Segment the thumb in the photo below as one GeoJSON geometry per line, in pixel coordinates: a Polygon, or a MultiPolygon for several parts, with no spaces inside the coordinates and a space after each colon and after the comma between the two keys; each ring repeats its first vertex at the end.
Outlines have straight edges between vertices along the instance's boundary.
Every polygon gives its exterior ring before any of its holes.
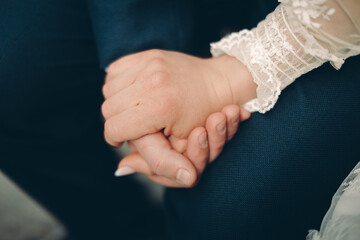
{"type": "Polygon", "coordinates": [[[160,176],[163,176],[173,180],[177,180],[181,184],[188,186],[192,186],[196,182],[197,178],[197,173],[195,168],[191,161],[183,155],[175,151],[171,146],[169,142],[162,133],[157,133],[148,135],[134,141],[133,140],[134,144],[141,155],[154,172],[155,173],[160,176]]]}
{"type": "Polygon", "coordinates": [[[154,174],[152,170],[139,153],[132,153],[121,160],[118,165],[118,168],[115,173],[115,176],[119,177],[128,175],[132,174],[136,172],[138,173],[142,173],[149,176],[154,174]]]}

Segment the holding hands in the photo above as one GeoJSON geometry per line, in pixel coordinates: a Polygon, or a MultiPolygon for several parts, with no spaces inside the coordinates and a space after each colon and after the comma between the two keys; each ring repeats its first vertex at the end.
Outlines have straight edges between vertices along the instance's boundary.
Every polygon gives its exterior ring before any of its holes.
{"type": "Polygon", "coordinates": [[[103,90],[105,101],[102,107],[102,111],[105,119],[105,137],[107,142],[114,146],[120,146],[122,142],[132,140],[129,145],[133,153],[121,161],[119,165],[118,175],[123,175],[134,172],[141,172],[149,176],[152,180],[168,186],[176,187],[193,186],[203,171],[208,161],[216,158],[220,153],[226,141],[232,138],[237,130],[238,123],[250,117],[250,113],[238,107],[256,96],[256,85],[253,81],[250,74],[242,63],[234,58],[226,55],[218,58],[202,59],[181,53],[157,50],[150,50],[121,58],[110,65],[103,90]]]}
{"type": "Polygon", "coordinates": [[[132,153],[120,161],[116,175],[120,176],[136,172],[142,173],[155,182],[170,187],[192,187],[198,182],[207,164],[215,160],[221,152],[227,140],[230,140],[236,132],[240,121],[243,121],[251,117],[249,112],[236,106],[228,106],[221,112],[213,114],[207,119],[206,128],[202,127],[195,128],[190,134],[187,140],[181,139],[175,139],[171,136],[168,140],[161,132],[147,135],[136,140],[130,141],[128,143],[132,153]],[[231,117],[235,117],[235,115],[239,117],[237,122],[231,122],[231,117]],[[224,126],[224,128],[219,128],[219,126],[224,126]],[[185,148],[185,150],[180,149],[185,148]]]}

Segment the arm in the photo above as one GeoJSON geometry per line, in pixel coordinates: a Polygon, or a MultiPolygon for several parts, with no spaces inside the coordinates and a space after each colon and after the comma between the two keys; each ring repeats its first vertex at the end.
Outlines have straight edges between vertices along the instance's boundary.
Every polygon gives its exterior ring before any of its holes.
{"type": "Polygon", "coordinates": [[[335,68],[339,69],[346,58],[360,53],[360,3],[355,0],[327,0],[323,1],[305,0],[283,0],[273,13],[269,14],[264,21],[260,22],[257,27],[251,30],[244,30],[224,38],[219,42],[211,45],[213,55],[217,57],[226,54],[233,56],[245,64],[251,73],[257,85],[257,98],[249,102],[245,106],[248,110],[257,111],[264,113],[274,106],[282,90],[300,76],[320,66],[329,60],[335,68]]]}
{"type": "Polygon", "coordinates": [[[338,69],[345,58],[359,53],[359,4],[354,0],[338,0],[318,1],[291,0],[282,2],[275,11],[251,31],[246,30],[231,35],[211,47],[213,54],[220,57],[209,59],[201,59],[179,53],[160,51],[150,51],[129,56],[119,60],[110,66],[108,80],[104,87],[104,94],[107,99],[103,106],[103,113],[106,119],[105,130],[108,142],[115,145],[123,141],[140,137],[146,134],[163,130],[166,135],[173,134],[178,137],[186,137],[193,128],[204,125],[206,117],[229,104],[245,105],[248,109],[266,112],[273,107],[281,91],[301,75],[330,60],[338,69]],[[233,55],[237,60],[229,55],[233,55]]]}
{"type": "Polygon", "coordinates": [[[152,50],[127,56],[118,60],[110,65],[103,90],[105,101],[102,106],[102,112],[105,119],[105,137],[111,145],[117,146],[123,141],[136,139],[150,133],[155,133],[163,130],[165,136],[173,135],[179,138],[186,138],[193,128],[204,126],[207,118],[210,114],[221,111],[223,107],[233,104],[240,105],[255,97],[256,84],[251,80],[251,76],[244,65],[233,57],[227,56],[209,59],[203,59],[176,52],[152,50]],[[243,90],[243,94],[232,93],[232,89],[239,91],[243,90]]]}

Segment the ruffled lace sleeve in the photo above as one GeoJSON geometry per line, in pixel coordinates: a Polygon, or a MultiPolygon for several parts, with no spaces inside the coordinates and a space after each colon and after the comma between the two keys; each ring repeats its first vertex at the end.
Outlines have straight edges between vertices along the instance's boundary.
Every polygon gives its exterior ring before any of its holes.
{"type": "Polygon", "coordinates": [[[341,67],[345,59],[360,53],[360,0],[279,0],[280,5],[252,30],[243,30],[225,37],[218,42],[211,44],[211,51],[214,57],[227,54],[235,57],[248,67],[257,86],[257,97],[244,105],[249,111],[257,111],[264,113],[274,106],[282,90],[300,76],[320,66],[329,60],[337,70],[341,67]]]}

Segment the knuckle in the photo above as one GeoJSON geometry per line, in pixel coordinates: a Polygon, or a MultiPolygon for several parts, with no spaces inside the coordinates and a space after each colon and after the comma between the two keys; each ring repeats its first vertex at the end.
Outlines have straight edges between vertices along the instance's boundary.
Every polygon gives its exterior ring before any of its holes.
{"type": "Polygon", "coordinates": [[[111,103],[110,105],[109,101],[105,101],[101,106],[101,110],[102,114],[105,119],[109,118],[109,117],[111,114],[111,103]]]}
{"type": "Polygon", "coordinates": [[[116,75],[114,72],[109,70],[110,67],[108,67],[106,71],[107,71],[105,76],[105,80],[104,82],[106,83],[111,81],[116,75]]]}
{"type": "Polygon", "coordinates": [[[163,70],[166,64],[166,62],[163,58],[159,57],[154,57],[156,58],[152,58],[149,62],[149,65],[152,69],[157,70],[163,70]]]}
{"type": "Polygon", "coordinates": [[[106,134],[110,139],[114,141],[115,139],[116,141],[116,135],[117,137],[119,132],[118,129],[117,124],[114,123],[114,121],[108,120],[106,120],[104,126],[104,130],[106,134]]]}
{"type": "Polygon", "coordinates": [[[228,119],[231,119],[232,118],[240,115],[240,112],[238,108],[234,107],[229,107],[225,109],[224,108],[224,113],[228,119]]]}
{"type": "MultiPolygon", "coordinates": [[[[172,119],[172,124],[169,125],[169,127],[164,129],[164,135],[165,133],[168,135],[172,134],[179,137],[180,138],[187,138],[189,134],[188,130],[184,130],[189,128],[188,127],[187,125],[182,126],[184,127],[178,128],[180,127],[176,125],[176,119],[178,119],[177,116],[171,113],[169,113],[169,116],[174,116],[172,119]]],[[[168,107],[171,109],[172,109],[172,107],[168,107]]]]}
{"type": "Polygon", "coordinates": [[[153,170],[156,175],[161,175],[162,171],[164,168],[164,161],[158,158],[158,159],[155,160],[153,164],[153,170]]]}
{"type": "Polygon", "coordinates": [[[107,75],[106,79],[112,76],[112,74],[115,70],[119,64],[119,63],[121,59],[116,61],[114,62],[113,62],[108,66],[106,70],[107,74],[107,75]]]}
{"type": "Polygon", "coordinates": [[[225,114],[221,112],[217,112],[213,114],[212,115],[210,119],[214,125],[220,124],[227,121],[225,120],[227,119],[225,114]]]}
{"type": "Polygon", "coordinates": [[[102,92],[104,97],[107,98],[111,95],[111,88],[109,83],[105,83],[107,84],[104,84],[102,88],[102,92]]]}
{"type": "Polygon", "coordinates": [[[169,85],[170,77],[170,75],[164,71],[155,71],[150,78],[150,83],[152,88],[161,88],[165,87],[169,85]]]}
{"type": "Polygon", "coordinates": [[[145,52],[145,55],[146,53],[149,57],[154,58],[161,58],[165,55],[164,54],[163,50],[157,49],[152,49],[145,52]]]}
{"type": "Polygon", "coordinates": [[[127,61],[128,57],[129,56],[125,56],[123,57],[122,57],[116,60],[109,65],[106,70],[107,74],[107,75],[112,76],[113,76],[114,72],[116,73],[117,69],[127,61]]]}
{"type": "Polygon", "coordinates": [[[153,58],[149,61],[148,66],[147,65],[149,71],[155,72],[164,71],[166,68],[166,63],[164,59],[157,57],[155,58],[153,58]]]}

